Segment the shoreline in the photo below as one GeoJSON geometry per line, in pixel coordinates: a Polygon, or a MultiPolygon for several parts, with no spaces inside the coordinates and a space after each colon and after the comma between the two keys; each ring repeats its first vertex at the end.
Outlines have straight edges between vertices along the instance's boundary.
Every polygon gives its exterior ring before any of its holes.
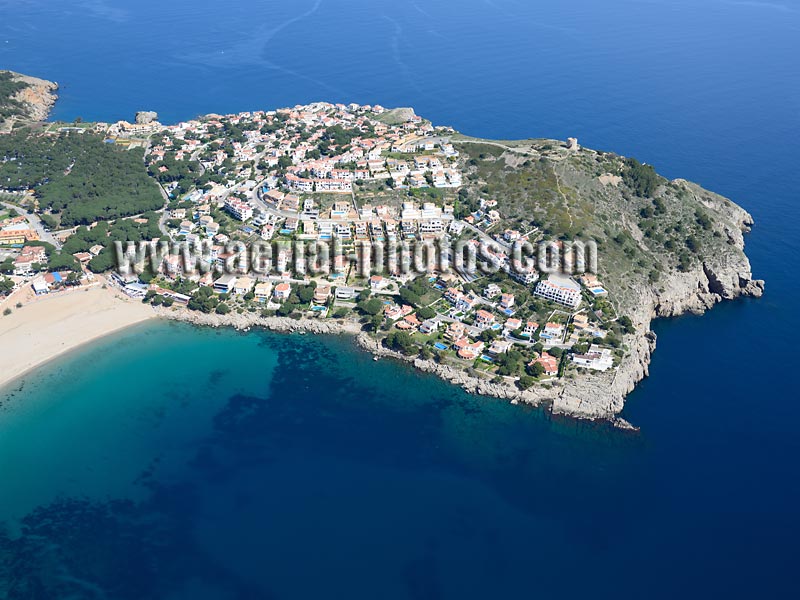
{"type": "MultiPolygon", "coordinates": [[[[583,420],[604,420],[623,430],[639,430],[620,416],[627,396],[649,373],[649,364],[656,346],[656,337],[649,328],[653,319],[703,313],[718,302],[744,296],[760,296],[763,288],[735,269],[735,277],[719,277],[705,264],[700,270],[676,276],[672,289],[689,293],[650,298],[650,306],[643,305],[637,319],[637,332],[630,337],[630,352],[616,370],[575,379],[560,379],[523,391],[510,382],[496,383],[472,373],[468,370],[412,355],[408,356],[385,347],[364,331],[361,324],[352,320],[293,319],[288,317],[261,317],[254,313],[207,314],[176,306],[170,308],[154,307],[124,296],[114,288],[96,286],[37,298],[6,316],[0,317],[0,343],[11,346],[15,351],[6,359],[0,377],[0,390],[6,389],[35,370],[60,357],[110,335],[153,319],[177,321],[205,327],[229,327],[245,332],[256,327],[281,333],[305,332],[323,335],[351,335],[356,347],[377,357],[391,358],[405,363],[420,371],[432,374],[471,393],[541,408],[555,414],[583,420]],[[48,327],[57,324],[54,343],[43,343],[48,327]],[[720,289],[712,290],[712,284],[721,285],[720,289]]],[[[15,293],[3,303],[10,305],[15,293]]]]}
{"type": "Polygon", "coordinates": [[[4,390],[37,369],[56,359],[95,341],[157,317],[151,307],[121,297],[110,289],[95,287],[40,297],[5,316],[0,316],[0,343],[5,351],[0,372],[0,390],[4,390]]]}

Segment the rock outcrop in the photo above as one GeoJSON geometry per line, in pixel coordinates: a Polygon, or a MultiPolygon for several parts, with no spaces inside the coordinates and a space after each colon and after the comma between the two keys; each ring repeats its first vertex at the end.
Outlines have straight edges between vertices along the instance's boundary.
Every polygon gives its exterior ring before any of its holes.
{"type": "Polygon", "coordinates": [[[135,124],[148,124],[154,122],[158,120],[158,113],[153,111],[138,111],[135,116],[135,124]]]}
{"type": "Polygon", "coordinates": [[[22,120],[43,121],[47,118],[57,99],[58,84],[50,81],[17,73],[11,72],[14,81],[27,85],[14,95],[13,99],[21,103],[25,114],[17,118],[22,120]]]}

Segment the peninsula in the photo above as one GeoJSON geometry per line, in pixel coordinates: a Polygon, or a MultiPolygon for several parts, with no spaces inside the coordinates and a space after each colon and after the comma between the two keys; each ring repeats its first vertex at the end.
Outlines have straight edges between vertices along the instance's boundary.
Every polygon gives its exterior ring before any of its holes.
{"type": "MultiPolygon", "coordinates": [[[[581,148],[577,139],[496,141],[472,138],[423,119],[408,108],[391,110],[375,105],[317,103],[281,109],[208,116],[163,126],[154,112],[139,112],[131,123],[44,123],[45,114],[22,110],[16,84],[4,96],[11,123],[0,137],[0,291],[4,296],[0,332],[7,345],[16,334],[15,320],[68,296],[73,304],[86,297],[86,319],[91,319],[93,294],[104,294],[128,310],[122,325],[157,316],[208,325],[355,334],[360,345],[378,356],[396,357],[474,392],[536,405],[581,418],[617,420],[627,394],[646,376],[656,339],[649,326],[654,318],[704,311],[720,301],[763,294],[763,282],[753,279],[743,239],[753,224],[752,216],[731,201],[685,180],[665,180],[652,166],[613,153],[581,148]],[[453,250],[440,251],[440,262],[409,270],[399,261],[360,269],[355,258],[364,247],[399,247],[405,243],[475,252],[486,268],[478,272],[457,266],[453,250]],[[180,252],[168,253],[139,273],[119,268],[114,242],[181,242],[209,247],[195,272],[180,252]],[[557,273],[519,257],[518,248],[553,248],[563,261],[557,273]],[[326,269],[315,270],[302,245],[334,244],[341,250],[326,269]],[[236,261],[237,249],[267,244],[275,250],[257,270],[236,261]],[[587,268],[584,247],[596,248],[597,269],[587,268]]],[[[49,355],[48,342],[30,341],[42,357],[49,355]]],[[[61,327],[41,319],[49,337],[61,327]]],[[[0,84],[22,81],[8,75],[0,84]]]]}

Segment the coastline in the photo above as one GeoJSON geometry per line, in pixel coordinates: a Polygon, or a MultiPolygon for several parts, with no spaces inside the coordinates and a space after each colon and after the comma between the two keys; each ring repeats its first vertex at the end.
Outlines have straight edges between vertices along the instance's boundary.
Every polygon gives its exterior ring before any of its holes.
{"type": "Polygon", "coordinates": [[[89,289],[81,289],[39,298],[13,311],[10,315],[0,316],[0,342],[5,350],[0,373],[0,390],[5,388],[49,362],[59,357],[106,336],[156,317],[151,308],[139,302],[123,298],[111,290],[97,286],[89,289]]]}

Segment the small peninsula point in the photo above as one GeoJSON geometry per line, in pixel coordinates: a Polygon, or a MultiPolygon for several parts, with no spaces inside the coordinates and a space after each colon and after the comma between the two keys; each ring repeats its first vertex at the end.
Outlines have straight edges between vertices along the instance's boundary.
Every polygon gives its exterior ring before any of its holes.
{"type": "MultiPolygon", "coordinates": [[[[0,138],[0,178],[4,202],[0,234],[8,254],[0,267],[7,296],[0,334],[21,349],[0,384],[46,359],[110,331],[156,316],[210,325],[354,334],[361,347],[379,356],[395,357],[473,392],[538,406],[580,418],[618,420],[625,398],[646,375],[656,340],[650,325],[655,318],[703,312],[719,301],[763,294],[764,282],[753,278],[743,241],[754,219],[734,202],[682,179],[666,180],[650,165],[614,153],[585,148],[576,139],[499,141],[473,138],[423,119],[409,108],[319,102],[286,108],[207,116],[171,125],[160,124],[154,111],[139,111],[133,121],[50,123],[37,121],[42,113],[17,111],[12,128],[0,138]],[[417,245],[439,248],[436,262],[411,271],[400,261],[365,265],[357,258],[364,249],[405,248],[417,245]],[[208,254],[188,260],[181,250],[168,251],[152,263],[118,264],[124,243],[141,248],[206,246],[208,254]],[[309,264],[320,245],[338,248],[329,266],[315,272],[309,264]],[[555,272],[532,259],[535,250],[555,252],[562,262],[555,272]],[[476,255],[482,270],[469,270],[453,260],[465,252],[476,255]],[[259,263],[253,252],[266,244],[274,251],[259,263]],[[44,151],[53,158],[48,163],[36,160],[44,151]]],[[[6,101],[18,109],[19,90],[6,101]]]]}

